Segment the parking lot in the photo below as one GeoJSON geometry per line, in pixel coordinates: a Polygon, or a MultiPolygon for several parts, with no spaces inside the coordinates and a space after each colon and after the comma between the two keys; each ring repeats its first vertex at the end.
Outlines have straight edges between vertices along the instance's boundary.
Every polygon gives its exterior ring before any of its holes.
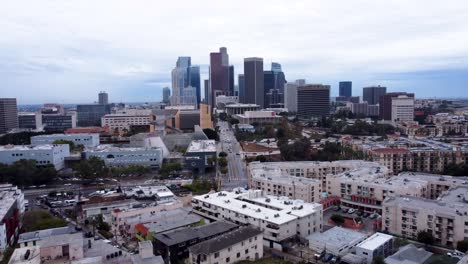
{"type": "MultiPolygon", "coordinates": [[[[332,215],[337,214],[347,218],[354,218],[358,217],[357,211],[351,214],[342,210],[337,211],[336,212],[334,208],[329,208],[328,210],[324,211],[324,231],[334,226],[330,223],[330,219],[332,215]]],[[[365,217],[365,215],[361,215],[362,223],[363,221],[364,226],[361,230],[357,230],[368,234],[370,234],[376,232],[376,230],[374,230],[374,223],[376,219],[377,218],[371,219],[371,216],[369,216],[365,217]]]]}

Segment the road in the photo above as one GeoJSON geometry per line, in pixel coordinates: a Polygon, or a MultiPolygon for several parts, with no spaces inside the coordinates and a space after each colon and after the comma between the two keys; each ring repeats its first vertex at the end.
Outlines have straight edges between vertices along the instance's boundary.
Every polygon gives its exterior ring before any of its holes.
{"type": "Polygon", "coordinates": [[[229,126],[228,122],[222,121],[218,121],[218,123],[220,134],[220,141],[218,144],[218,153],[222,151],[226,152],[228,154],[227,158],[228,162],[228,171],[227,175],[220,175],[221,190],[231,190],[236,187],[246,187],[248,184],[247,170],[245,162],[240,154],[242,149],[239,143],[236,139],[233,131],[229,126]]]}

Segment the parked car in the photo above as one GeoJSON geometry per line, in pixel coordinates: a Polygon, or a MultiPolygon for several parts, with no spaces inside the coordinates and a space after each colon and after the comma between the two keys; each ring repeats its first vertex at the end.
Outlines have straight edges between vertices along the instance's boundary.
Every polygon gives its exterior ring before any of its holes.
{"type": "Polygon", "coordinates": [[[362,216],[364,213],[364,212],[360,210],[356,213],[358,216],[362,216]]]}
{"type": "Polygon", "coordinates": [[[327,263],[331,260],[332,260],[333,256],[332,254],[328,253],[326,253],[321,259],[321,261],[327,263]]]}
{"type": "Polygon", "coordinates": [[[335,206],[333,209],[333,211],[340,211],[341,207],[340,209],[340,206],[335,206]]]}
{"type": "Polygon", "coordinates": [[[349,214],[352,214],[356,212],[356,210],[352,208],[351,207],[348,211],[349,214]]]}
{"type": "Polygon", "coordinates": [[[333,256],[333,257],[330,261],[330,263],[338,263],[340,259],[338,256],[333,256]]]}

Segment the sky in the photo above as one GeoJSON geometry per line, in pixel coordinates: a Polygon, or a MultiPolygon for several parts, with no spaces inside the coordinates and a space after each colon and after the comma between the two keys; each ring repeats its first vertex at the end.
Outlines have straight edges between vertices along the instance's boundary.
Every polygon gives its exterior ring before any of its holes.
{"type": "Polygon", "coordinates": [[[153,102],[161,99],[163,86],[170,86],[170,74],[178,56],[192,56],[192,64],[201,65],[202,80],[208,77],[209,53],[217,51],[221,46],[226,46],[236,74],[243,73],[243,57],[264,57],[265,70],[269,70],[271,61],[281,63],[288,82],[302,77],[310,83],[331,84],[332,96],[337,95],[338,81],[353,80],[353,94],[361,96],[363,86],[384,85],[390,91],[407,91],[416,93],[416,97],[468,97],[468,0],[391,0],[283,0],[190,1],[134,0],[130,1],[108,0],[2,1],[0,11],[0,97],[16,97],[19,104],[27,104],[53,102],[60,103],[88,103],[96,101],[98,91],[107,91],[111,102],[153,102]]]}

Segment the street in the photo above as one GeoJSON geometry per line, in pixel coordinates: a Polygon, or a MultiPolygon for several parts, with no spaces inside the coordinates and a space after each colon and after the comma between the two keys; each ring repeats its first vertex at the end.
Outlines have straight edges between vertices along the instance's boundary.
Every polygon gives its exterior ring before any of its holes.
{"type": "Polygon", "coordinates": [[[220,176],[221,190],[231,190],[236,187],[244,187],[248,186],[247,170],[246,165],[240,154],[242,150],[240,145],[236,138],[235,138],[233,130],[230,128],[228,122],[223,121],[219,121],[218,124],[219,128],[220,140],[217,147],[219,154],[222,150],[228,154],[227,158],[228,162],[228,171],[227,175],[217,174],[220,176]]]}

